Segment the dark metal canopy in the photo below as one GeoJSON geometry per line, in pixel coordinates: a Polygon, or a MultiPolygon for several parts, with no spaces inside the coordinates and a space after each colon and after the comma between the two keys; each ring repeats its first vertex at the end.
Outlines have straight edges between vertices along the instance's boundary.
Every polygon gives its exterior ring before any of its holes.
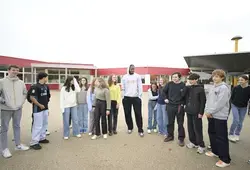
{"type": "Polygon", "coordinates": [[[246,73],[250,72],[250,52],[237,52],[237,53],[217,54],[206,55],[192,56],[185,56],[184,58],[188,66],[191,70],[198,71],[202,71],[209,72],[215,69],[222,69],[227,72],[237,72],[242,73],[242,72],[246,73]]]}

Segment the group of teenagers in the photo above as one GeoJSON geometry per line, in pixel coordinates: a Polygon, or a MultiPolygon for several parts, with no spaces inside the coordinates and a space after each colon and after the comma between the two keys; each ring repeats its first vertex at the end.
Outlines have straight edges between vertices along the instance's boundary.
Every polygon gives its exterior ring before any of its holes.
{"type": "MultiPolygon", "coordinates": [[[[152,131],[157,132],[157,123],[158,127],[159,133],[165,136],[164,142],[169,142],[174,140],[175,117],[176,117],[178,126],[178,140],[180,146],[184,146],[185,131],[183,126],[185,113],[187,117],[187,123],[189,139],[190,142],[185,146],[190,149],[197,148],[197,153],[201,154],[203,153],[210,157],[218,157],[220,161],[216,162],[216,166],[223,168],[229,166],[231,161],[229,150],[229,140],[233,142],[238,142],[241,131],[243,126],[243,122],[247,113],[249,100],[250,100],[250,86],[248,85],[249,77],[245,75],[239,76],[239,85],[233,87],[231,91],[229,86],[224,82],[226,75],[223,70],[217,69],[212,72],[212,86],[206,95],[206,93],[203,85],[198,84],[200,76],[194,73],[189,74],[187,83],[181,82],[181,74],[177,72],[172,74],[172,81],[167,84],[165,79],[161,78],[159,84],[153,82],[148,92],[149,99],[148,104],[148,133],[150,134],[152,131]],[[209,151],[205,152],[205,144],[203,138],[203,126],[202,119],[205,114],[208,120],[208,132],[210,143],[208,146],[209,151]],[[233,122],[228,133],[227,121],[231,110],[233,115],[233,122]]],[[[250,165],[250,160],[248,162],[250,165]]]]}
{"type": "MultiPolygon", "coordinates": [[[[202,119],[205,114],[208,120],[208,132],[211,150],[204,153],[210,157],[219,157],[219,161],[215,165],[219,167],[226,167],[230,165],[231,160],[229,152],[229,140],[236,142],[238,141],[247,109],[248,102],[250,98],[250,89],[247,76],[239,76],[239,86],[234,87],[231,94],[229,87],[224,81],[226,75],[224,71],[217,69],[212,72],[213,85],[206,96],[204,86],[198,84],[199,74],[191,73],[188,77],[188,85],[181,81],[181,74],[177,72],[171,75],[171,82],[166,82],[165,78],[160,79],[159,84],[153,82],[148,92],[148,133],[157,132],[165,137],[164,142],[169,142],[174,140],[175,117],[177,119],[178,129],[178,144],[185,147],[184,138],[185,140],[184,118],[186,112],[189,138],[190,142],[186,146],[189,148],[197,148],[197,152],[201,154],[205,152],[205,145],[203,139],[203,130],[202,119]],[[228,136],[227,122],[230,111],[232,108],[233,118],[233,122],[228,136]]],[[[89,86],[87,78],[82,77],[77,80],[73,76],[68,76],[60,92],[60,109],[63,119],[63,139],[68,140],[70,136],[70,129],[71,123],[73,136],[80,138],[82,133],[89,133],[92,140],[100,138],[102,133],[104,139],[117,133],[117,124],[118,112],[121,102],[123,106],[128,133],[129,134],[133,133],[132,106],[135,114],[136,124],[138,128],[138,133],[140,137],[144,137],[142,113],[142,93],[143,95],[141,76],[135,73],[135,65],[130,65],[127,73],[122,77],[121,86],[117,83],[117,78],[114,74],[110,76],[107,84],[103,78],[95,78],[89,86]]],[[[47,144],[46,133],[48,129],[48,119],[49,111],[50,91],[47,84],[48,76],[45,72],[37,74],[37,82],[27,92],[24,82],[18,78],[19,69],[16,65],[11,65],[8,70],[8,76],[0,80],[1,126],[1,134],[2,154],[6,159],[12,156],[8,148],[7,136],[9,123],[11,118],[13,122],[14,138],[16,146],[15,150],[27,150],[30,148],[37,150],[42,148],[41,144],[47,144]],[[22,113],[22,107],[26,99],[32,104],[32,138],[30,143],[30,147],[20,143],[20,124],[22,113]]]]}

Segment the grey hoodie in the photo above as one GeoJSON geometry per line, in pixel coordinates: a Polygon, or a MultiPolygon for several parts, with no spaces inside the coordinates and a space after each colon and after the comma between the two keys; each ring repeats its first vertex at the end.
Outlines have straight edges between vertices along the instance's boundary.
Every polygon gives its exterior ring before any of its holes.
{"type": "Polygon", "coordinates": [[[3,110],[16,110],[21,109],[26,99],[27,91],[26,87],[23,81],[21,80],[17,77],[13,78],[11,78],[8,76],[0,80],[0,108],[3,110]]]}
{"type": "Polygon", "coordinates": [[[229,88],[226,83],[223,82],[217,85],[213,85],[210,90],[208,95],[207,96],[207,100],[205,109],[205,113],[207,113],[212,114],[213,118],[222,120],[226,120],[228,119],[229,111],[229,106],[230,92],[229,88]]]}

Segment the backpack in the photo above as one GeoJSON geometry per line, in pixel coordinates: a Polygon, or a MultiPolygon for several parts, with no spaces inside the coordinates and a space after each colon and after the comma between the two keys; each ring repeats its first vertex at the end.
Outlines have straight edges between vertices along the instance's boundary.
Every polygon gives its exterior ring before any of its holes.
{"type": "Polygon", "coordinates": [[[32,84],[27,93],[27,100],[29,103],[33,103],[32,102],[30,98],[32,90],[33,89],[35,88],[33,87],[37,87],[35,85],[37,84],[33,84],[33,86],[32,84]]]}

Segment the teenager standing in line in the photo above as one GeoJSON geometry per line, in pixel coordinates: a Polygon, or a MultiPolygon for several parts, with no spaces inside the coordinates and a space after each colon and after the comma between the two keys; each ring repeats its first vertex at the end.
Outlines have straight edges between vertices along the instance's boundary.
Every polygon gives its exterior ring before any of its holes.
{"type": "Polygon", "coordinates": [[[21,150],[25,151],[29,149],[30,148],[20,143],[20,125],[22,114],[22,108],[24,103],[26,99],[27,91],[26,87],[23,81],[18,78],[19,68],[19,67],[15,65],[11,65],[8,69],[8,76],[0,80],[0,97],[1,119],[1,131],[0,135],[2,147],[2,154],[4,158],[8,158],[12,156],[8,148],[8,136],[9,123],[12,117],[13,128],[14,134],[14,139],[16,146],[15,150],[21,150]]]}
{"type": "Polygon", "coordinates": [[[123,100],[122,100],[125,116],[126,123],[128,128],[128,134],[131,134],[133,129],[133,122],[131,113],[133,105],[133,107],[135,114],[136,123],[138,128],[138,132],[141,138],[142,137],[144,136],[143,126],[142,113],[142,83],[141,76],[135,73],[135,67],[134,65],[130,65],[128,69],[128,73],[122,77],[122,82],[123,100]]]}
{"type": "Polygon", "coordinates": [[[229,108],[230,90],[226,83],[222,81],[225,79],[225,73],[223,70],[217,69],[219,70],[214,70],[212,74],[213,78],[214,84],[208,94],[207,99],[205,110],[205,113],[208,119],[208,131],[211,147],[211,151],[206,152],[206,155],[210,157],[219,157],[219,161],[215,165],[222,168],[229,166],[231,161],[231,159],[229,153],[229,147],[228,132],[227,123],[229,112],[228,114],[229,108]]]}
{"type": "Polygon", "coordinates": [[[63,126],[64,132],[63,130],[64,139],[67,140],[69,139],[70,131],[69,125],[69,121],[70,113],[72,117],[73,131],[73,135],[79,138],[81,137],[78,121],[77,108],[77,96],[76,98],[77,93],[81,91],[76,79],[74,77],[70,76],[66,79],[66,80],[62,88],[61,87],[60,98],[60,107],[61,111],[63,114],[63,126]]]}
{"type": "Polygon", "coordinates": [[[117,130],[118,112],[120,104],[121,96],[121,89],[119,84],[117,84],[117,76],[115,75],[111,75],[113,76],[109,76],[108,82],[110,94],[111,104],[111,111],[109,115],[108,116],[108,127],[109,135],[112,136],[112,134],[117,134],[117,130]]]}
{"type": "Polygon", "coordinates": [[[88,83],[87,78],[83,77],[79,79],[79,85],[81,89],[81,91],[77,93],[77,97],[78,111],[78,117],[79,123],[80,133],[87,133],[88,129],[88,110],[87,99],[88,83]]]}
{"type": "Polygon", "coordinates": [[[158,95],[158,87],[156,82],[153,83],[151,83],[151,86],[149,90],[148,91],[148,134],[151,134],[152,130],[156,133],[157,133],[157,106],[156,106],[159,93],[158,95]]]}
{"type": "Polygon", "coordinates": [[[95,83],[96,79],[95,77],[92,81],[92,82],[88,90],[87,95],[87,100],[89,115],[89,136],[92,136],[94,134],[95,130],[94,123],[95,121],[94,116],[94,112],[93,103],[95,99],[95,93],[94,95],[95,87],[95,83]]]}
{"type": "Polygon", "coordinates": [[[32,118],[33,119],[32,124],[32,139],[30,143],[30,147],[35,150],[37,150],[41,149],[40,143],[45,144],[49,143],[49,140],[46,139],[46,130],[48,126],[48,106],[50,95],[48,88],[46,84],[48,80],[48,75],[45,73],[40,73],[37,75],[38,79],[38,83],[32,86],[31,88],[30,99],[32,103],[33,107],[32,118]]]}
{"type": "Polygon", "coordinates": [[[110,113],[111,107],[110,92],[106,83],[102,78],[97,78],[97,80],[95,82],[95,99],[93,103],[93,106],[95,110],[94,112],[95,120],[95,135],[90,139],[94,140],[100,137],[101,136],[100,127],[100,118],[101,120],[102,130],[103,138],[106,139],[107,139],[107,117],[110,113]]]}
{"type": "Polygon", "coordinates": [[[233,88],[231,98],[231,102],[233,117],[233,122],[230,129],[229,136],[229,140],[233,142],[235,142],[239,141],[240,132],[241,132],[243,124],[247,111],[248,102],[250,98],[250,85],[249,87],[248,82],[249,78],[246,76],[244,75],[239,77],[239,85],[233,88]]]}
{"type": "Polygon", "coordinates": [[[158,92],[159,96],[157,100],[157,121],[159,133],[160,134],[166,137],[167,137],[167,131],[168,117],[166,109],[166,104],[164,100],[166,99],[165,93],[163,91],[164,87],[165,87],[167,82],[166,78],[160,78],[159,84],[159,88],[158,92]]]}
{"type": "Polygon", "coordinates": [[[178,72],[172,74],[172,81],[167,84],[164,88],[164,92],[166,96],[166,100],[165,101],[167,104],[168,123],[167,127],[168,131],[168,135],[165,139],[164,142],[169,142],[174,140],[174,131],[175,121],[175,117],[177,118],[178,128],[178,136],[179,144],[181,147],[185,146],[184,140],[185,138],[185,130],[183,125],[184,123],[184,117],[185,113],[184,110],[185,98],[186,88],[185,84],[181,81],[181,74],[178,72]]]}
{"type": "Polygon", "coordinates": [[[203,130],[202,119],[204,112],[206,101],[206,97],[204,88],[202,86],[198,85],[198,81],[200,77],[198,74],[193,73],[188,77],[190,85],[187,87],[186,100],[186,105],[185,110],[187,114],[188,127],[188,131],[190,143],[186,145],[188,149],[189,148],[198,148],[196,152],[201,154],[204,153],[205,149],[205,145],[203,139],[203,130]]]}

